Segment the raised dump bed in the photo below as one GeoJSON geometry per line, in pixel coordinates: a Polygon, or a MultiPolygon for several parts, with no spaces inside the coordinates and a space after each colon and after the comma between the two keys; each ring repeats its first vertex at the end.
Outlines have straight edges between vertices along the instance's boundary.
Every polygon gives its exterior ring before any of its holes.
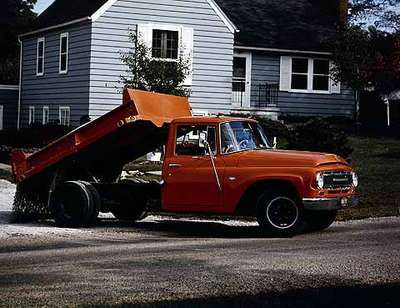
{"type": "Polygon", "coordinates": [[[14,151],[11,155],[12,167],[17,183],[22,182],[49,169],[56,169],[58,165],[68,163],[78,164],[100,176],[106,175],[108,170],[122,167],[125,163],[133,160],[145,154],[164,143],[168,125],[174,119],[191,115],[191,110],[187,98],[153,93],[136,90],[124,89],[123,104],[105,115],[78,128],[33,154],[27,154],[19,150],[14,151]]]}
{"type": "Polygon", "coordinates": [[[118,177],[124,164],[138,158],[166,142],[169,124],[175,119],[181,117],[191,116],[191,109],[187,98],[160,94],[136,90],[125,89],[123,95],[123,104],[104,115],[78,128],[33,154],[27,154],[19,150],[14,151],[11,155],[13,174],[18,185],[19,203],[24,203],[24,208],[40,207],[45,209],[49,196],[49,192],[59,181],[63,181],[77,177],[86,179],[91,182],[96,181],[104,183],[111,183],[118,177]],[[30,205],[26,206],[27,201],[30,205]]]}

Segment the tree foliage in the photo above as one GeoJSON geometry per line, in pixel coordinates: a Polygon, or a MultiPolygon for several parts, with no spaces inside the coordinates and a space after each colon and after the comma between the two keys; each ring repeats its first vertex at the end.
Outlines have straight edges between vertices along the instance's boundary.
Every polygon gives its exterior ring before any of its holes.
{"type": "Polygon", "coordinates": [[[349,4],[350,11],[349,20],[351,24],[356,24],[365,27],[372,25],[376,28],[381,30],[385,30],[389,32],[396,32],[400,31],[400,0],[352,0],[349,4]]]}
{"type": "MultiPolygon", "coordinates": [[[[400,56],[399,52],[400,40],[400,0],[354,0],[350,2],[350,9],[349,22],[339,27],[335,36],[328,43],[333,53],[333,59],[336,65],[332,73],[333,79],[346,82],[357,94],[360,91],[368,89],[374,90],[382,95],[386,95],[396,89],[400,88],[400,56]]],[[[356,94],[356,105],[358,103],[358,99],[356,94]]]]}
{"type": "Polygon", "coordinates": [[[38,0],[3,0],[0,12],[0,83],[15,83],[18,81],[19,61],[19,52],[18,35],[30,31],[37,15],[33,12],[33,8],[37,1],[38,0]]]}
{"type": "Polygon", "coordinates": [[[132,88],[155,92],[183,96],[189,96],[189,90],[184,86],[184,82],[190,73],[191,66],[189,58],[182,55],[178,55],[178,59],[173,61],[169,60],[155,59],[152,57],[151,50],[142,40],[134,31],[130,31],[129,36],[130,41],[134,47],[131,51],[121,53],[121,60],[128,68],[126,72],[126,76],[121,76],[121,80],[124,86],[132,88]]]}
{"type": "Polygon", "coordinates": [[[335,38],[331,43],[331,48],[333,52],[333,59],[337,66],[332,70],[333,79],[338,80],[345,81],[352,89],[358,91],[368,89],[372,89],[377,91],[382,94],[387,94],[400,87],[400,36],[396,33],[389,33],[380,31],[372,27],[366,30],[357,25],[348,25],[340,29],[335,38]]]}

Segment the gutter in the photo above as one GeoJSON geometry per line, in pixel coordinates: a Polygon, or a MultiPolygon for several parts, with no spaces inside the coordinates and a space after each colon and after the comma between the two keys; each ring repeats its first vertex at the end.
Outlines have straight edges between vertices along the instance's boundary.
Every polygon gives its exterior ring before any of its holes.
{"type": "Polygon", "coordinates": [[[21,129],[20,128],[20,120],[21,108],[22,90],[22,77],[23,67],[22,69],[23,61],[23,43],[19,36],[18,38],[18,41],[20,45],[20,64],[19,71],[20,69],[19,76],[19,90],[18,97],[17,116],[17,130],[21,129]]]}
{"type": "Polygon", "coordinates": [[[274,52],[289,53],[308,54],[323,55],[330,56],[333,54],[330,52],[326,52],[298,50],[283,49],[275,48],[252,47],[246,46],[239,46],[235,45],[234,48],[235,49],[247,50],[260,51],[267,51],[274,52]]]}
{"type": "Polygon", "coordinates": [[[42,32],[51,30],[67,26],[83,22],[87,21],[91,21],[91,17],[87,16],[87,17],[76,19],[71,21],[56,25],[44,28],[43,28],[33,31],[19,35],[19,38],[23,38],[24,37],[42,32]]]}

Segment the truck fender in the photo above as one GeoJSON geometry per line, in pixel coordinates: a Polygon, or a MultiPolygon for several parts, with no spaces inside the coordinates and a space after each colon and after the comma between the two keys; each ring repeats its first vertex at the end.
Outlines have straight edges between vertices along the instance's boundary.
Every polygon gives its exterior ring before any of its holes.
{"type": "Polygon", "coordinates": [[[264,190],[268,187],[274,186],[279,187],[285,186],[293,192],[300,198],[302,197],[304,189],[304,181],[300,176],[288,175],[278,176],[261,177],[257,178],[250,182],[246,183],[246,187],[243,192],[238,201],[235,208],[235,213],[242,215],[251,215],[251,216],[255,214],[255,208],[257,200],[264,190]]]}

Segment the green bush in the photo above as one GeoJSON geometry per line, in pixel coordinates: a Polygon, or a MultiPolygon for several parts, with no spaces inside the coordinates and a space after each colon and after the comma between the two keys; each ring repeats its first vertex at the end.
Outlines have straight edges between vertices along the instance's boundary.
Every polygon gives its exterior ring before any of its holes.
{"type": "Polygon", "coordinates": [[[17,130],[4,130],[0,131],[0,162],[7,163],[9,159],[9,155],[12,150],[16,148],[29,149],[34,149],[41,148],[64,135],[71,130],[69,127],[63,126],[57,124],[53,124],[41,125],[35,124],[30,127],[17,130]]]}
{"type": "Polygon", "coordinates": [[[265,118],[256,118],[257,122],[258,120],[263,129],[265,133],[269,138],[276,137],[279,139],[283,138],[286,139],[289,137],[289,131],[287,126],[281,122],[272,120],[265,118]]]}
{"type": "Polygon", "coordinates": [[[348,144],[348,139],[346,134],[341,130],[331,125],[326,119],[320,118],[315,118],[303,123],[293,125],[288,136],[288,143],[287,148],[295,150],[301,150],[323,152],[336,154],[346,158],[352,153],[353,149],[348,144]]]}

